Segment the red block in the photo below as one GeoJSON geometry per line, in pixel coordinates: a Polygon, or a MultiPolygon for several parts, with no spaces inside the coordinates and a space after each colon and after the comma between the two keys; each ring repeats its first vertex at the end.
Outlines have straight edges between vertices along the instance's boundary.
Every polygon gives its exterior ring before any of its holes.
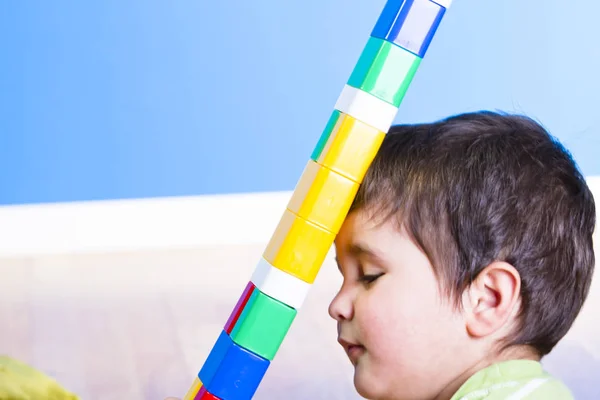
{"type": "Polygon", "coordinates": [[[208,392],[204,386],[200,389],[194,400],[221,400],[221,399],[208,392]]]}
{"type": "Polygon", "coordinates": [[[224,327],[224,329],[227,334],[231,334],[232,330],[244,309],[253,292],[256,286],[250,281],[243,292],[231,314],[224,327]]]}

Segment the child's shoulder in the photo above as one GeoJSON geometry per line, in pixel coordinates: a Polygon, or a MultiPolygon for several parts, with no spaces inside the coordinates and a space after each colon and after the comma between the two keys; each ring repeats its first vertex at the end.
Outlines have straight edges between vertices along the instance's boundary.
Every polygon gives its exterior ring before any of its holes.
{"type": "Polygon", "coordinates": [[[494,364],[477,372],[466,381],[451,400],[571,400],[575,398],[565,384],[545,371],[540,362],[529,360],[512,360],[494,364]]]}

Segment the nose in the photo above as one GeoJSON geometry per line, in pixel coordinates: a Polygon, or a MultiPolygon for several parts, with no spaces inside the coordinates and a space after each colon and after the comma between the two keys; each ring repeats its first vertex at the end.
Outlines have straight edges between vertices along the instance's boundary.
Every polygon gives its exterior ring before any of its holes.
{"type": "Polygon", "coordinates": [[[349,292],[342,287],[342,288],[336,295],[331,302],[328,309],[329,315],[335,320],[339,322],[346,320],[351,320],[353,316],[353,304],[352,299],[349,292]]]}

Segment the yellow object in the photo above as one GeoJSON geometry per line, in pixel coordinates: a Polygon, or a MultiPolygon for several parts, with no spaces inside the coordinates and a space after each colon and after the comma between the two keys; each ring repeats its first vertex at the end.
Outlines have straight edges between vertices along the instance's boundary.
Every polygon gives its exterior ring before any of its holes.
{"type": "Polygon", "coordinates": [[[196,396],[200,390],[203,384],[202,383],[198,377],[196,376],[192,385],[189,390],[184,397],[183,400],[194,400],[196,396]]]}
{"type": "Polygon", "coordinates": [[[313,283],[327,254],[333,243],[335,235],[319,226],[307,221],[286,209],[278,225],[265,250],[263,257],[273,266],[311,284],[313,283]]]}
{"type": "Polygon", "coordinates": [[[338,233],[357,192],[359,187],[358,183],[327,168],[318,164],[312,160],[309,160],[288,204],[287,208],[294,213],[306,220],[321,226],[334,234],[338,233]]]}
{"type": "Polygon", "coordinates": [[[0,356],[0,400],[79,400],[79,397],[63,388],[60,384],[53,379],[39,371],[21,362],[5,356],[0,356]]]}
{"type": "Polygon", "coordinates": [[[385,137],[385,133],[344,113],[338,112],[331,118],[336,118],[333,128],[324,132],[322,140],[326,140],[323,148],[319,153],[315,154],[315,161],[324,166],[359,183],[361,183],[368,168],[378,151],[385,137]]]}

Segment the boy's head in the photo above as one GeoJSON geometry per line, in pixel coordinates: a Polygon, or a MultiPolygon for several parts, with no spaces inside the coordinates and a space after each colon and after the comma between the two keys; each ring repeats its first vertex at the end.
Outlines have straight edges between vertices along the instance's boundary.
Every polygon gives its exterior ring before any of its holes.
{"type": "Polygon", "coordinates": [[[336,257],[344,278],[342,287],[330,306],[330,313],[338,322],[339,337],[355,366],[355,386],[367,398],[384,398],[391,393],[400,398],[434,398],[443,393],[452,394],[475,370],[505,358],[540,358],[549,352],[568,331],[580,310],[589,290],[594,266],[592,238],[595,222],[595,207],[592,195],[571,157],[540,125],[525,117],[488,112],[479,112],[456,116],[435,123],[392,127],[368,170],[352,208],[336,240],[336,257]]]}

